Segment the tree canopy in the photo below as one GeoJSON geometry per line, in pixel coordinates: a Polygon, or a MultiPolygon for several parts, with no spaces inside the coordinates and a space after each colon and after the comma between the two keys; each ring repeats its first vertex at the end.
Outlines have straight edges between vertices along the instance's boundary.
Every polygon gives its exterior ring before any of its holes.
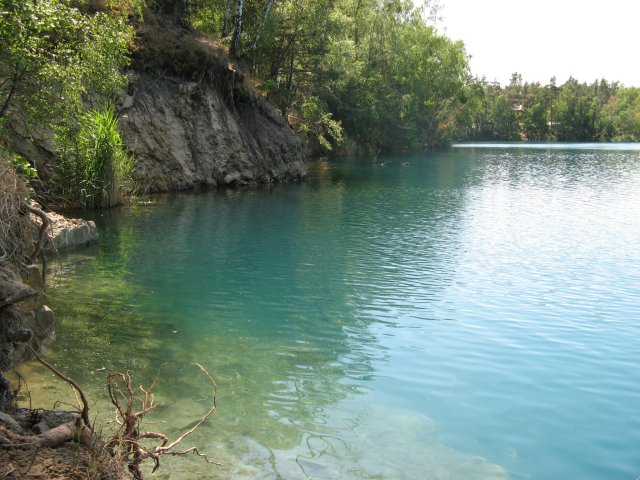
{"type": "Polygon", "coordinates": [[[468,56],[462,43],[452,41],[437,30],[437,3],[426,2],[420,9],[407,0],[192,0],[185,16],[192,25],[229,43],[232,56],[252,70],[255,80],[297,129],[315,133],[323,144],[337,143],[341,138],[339,127],[347,137],[372,150],[413,150],[447,144],[453,140],[606,141],[639,140],[640,105],[637,89],[602,79],[590,84],[571,79],[559,87],[553,78],[548,85],[525,82],[517,72],[506,87],[472,77],[468,69],[468,56]]]}

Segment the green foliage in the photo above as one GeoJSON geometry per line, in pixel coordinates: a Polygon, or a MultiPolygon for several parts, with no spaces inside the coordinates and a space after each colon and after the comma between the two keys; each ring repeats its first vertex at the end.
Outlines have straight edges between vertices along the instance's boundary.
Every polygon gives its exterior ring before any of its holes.
{"type": "Polygon", "coordinates": [[[90,209],[111,207],[122,203],[128,194],[133,192],[131,177],[134,161],[133,157],[127,153],[118,130],[118,120],[111,106],[100,110],[93,110],[80,116],[80,125],[75,129],[64,129],[56,137],[59,146],[60,161],[57,184],[60,189],[59,193],[69,206],[90,209]]]}
{"type": "Polygon", "coordinates": [[[22,206],[24,201],[29,197],[30,193],[24,178],[17,173],[15,169],[16,157],[12,152],[0,145],[0,260],[20,261],[23,256],[25,245],[29,245],[32,238],[32,227],[28,216],[23,213],[22,206]]]}
{"type": "MultiPolygon", "coordinates": [[[[126,84],[122,69],[128,62],[129,45],[133,37],[133,30],[127,23],[131,15],[141,15],[145,0],[0,0],[0,123],[7,126],[18,119],[29,127],[35,124],[45,125],[62,133],[56,137],[57,148],[63,153],[60,166],[59,187],[68,205],[89,208],[109,206],[119,203],[126,188],[122,185],[130,175],[132,159],[124,152],[117,130],[117,120],[112,110],[86,112],[87,104],[111,95],[126,84]]],[[[28,177],[36,174],[35,170],[25,160],[16,160],[14,164],[19,172],[28,177]]]]}
{"type": "Polygon", "coordinates": [[[495,100],[492,106],[491,112],[491,116],[493,124],[493,134],[497,140],[517,140],[519,128],[517,115],[511,103],[506,95],[499,95],[495,100]]]}
{"type": "Polygon", "coordinates": [[[188,11],[188,22],[201,33],[219,37],[221,34],[221,29],[223,22],[223,18],[226,2],[225,0],[198,0],[192,3],[193,7],[188,11]]]}
{"type": "Polygon", "coordinates": [[[523,82],[520,74],[514,74],[511,83],[504,88],[496,84],[477,80],[472,83],[482,90],[481,101],[473,103],[472,111],[465,112],[459,138],[478,140],[509,140],[523,138],[532,141],[548,140],[571,141],[640,141],[640,89],[633,87],[624,87],[616,83],[610,83],[603,79],[590,84],[581,83],[572,78],[560,86],[556,86],[554,78],[548,85],[523,82]]]}
{"type": "Polygon", "coordinates": [[[28,181],[37,178],[38,174],[37,170],[30,164],[30,162],[20,155],[16,154],[12,152],[8,152],[7,156],[16,173],[24,178],[28,181]]]}
{"type": "Polygon", "coordinates": [[[327,150],[332,150],[332,142],[336,145],[341,145],[344,139],[343,130],[340,122],[333,119],[332,114],[326,111],[326,106],[316,97],[307,97],[300,108],[300,114],[299,131],[314,134],[321,146],[327,150]]]}
{"type": "Polygon", "coordinates": [[[0,0],[0,118],[17,113],[29,120],[63,125],[84,109],[84,103],[93,95],[109,95],[125,83],[120,69],[127,63],[128,47],[133,32],[126,22],[127,14],[122,8],[116,12],[105,6],[104,11],[97,11],[89,5],[96,2],[76,0],[0,0]]]}
{"type": "Polygon", "coordinates": [[[522,130],[527,139],[538,141],[545,139],[547,137],[548,129],[546,117],[546,110],[544,105],[541,101],[537,101],[524,111],[524,115],[521,127],[522,130]]]}
{"type": "Polygon", "coordinates": [[[613,139],[619,141],[640,141],[640,88],[634,87],[619,90],[615,97],[611,99],[607,105],[607,109],[613,119],[613,139]]]}

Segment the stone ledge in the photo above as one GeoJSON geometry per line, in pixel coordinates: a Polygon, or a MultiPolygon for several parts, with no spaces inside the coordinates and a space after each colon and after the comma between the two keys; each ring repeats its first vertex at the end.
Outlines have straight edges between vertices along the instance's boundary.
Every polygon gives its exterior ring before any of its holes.
{"type": "Polygon", "coordinates": [[[45,244],[44,249],[49,252],[64,250],[70,248],[87,245],[98,241],[99,237],[96,226],[94,222],[80,219],[71,219],[49,211],[47,214],[51,221],[48,233],[48,239],[45,244]]]}

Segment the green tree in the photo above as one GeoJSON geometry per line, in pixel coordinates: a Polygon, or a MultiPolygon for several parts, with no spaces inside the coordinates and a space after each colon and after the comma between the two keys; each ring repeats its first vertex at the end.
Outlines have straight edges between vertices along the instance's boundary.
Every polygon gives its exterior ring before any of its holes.
{"type": "Polygon", "coordinates": [[[491,122],[493,126],[493,134],[495,139],[504,140],[515,140],[519,139],[519,128],[517,115],[513,108],[513,105],[506,94],[499,94],[492,106],[490,114],[491,122]]]}
{"type": "Polygon", "coordinates": [[[640,88],[636,87],[630,87],[619,89],[609,107],[612,114],[614,131],[613,139],[619,141],[640,141],[640,88]]]}
{"type": "Polygon", "coordinates": [[[109,11],[87,14],[89,7],[84,2],[59,0],[0,0],[0,118],[5,118],[14,113],[25,115],[29,119],[61,124],[69,120],[83,108],[85,101],[96,95],[109,95],[125,83],[121,68],[127,63],[128,45],[134,31],[126,24],[126,16],[109,11]]]}
{"type": "Polygon", "coordinates": [[[257,82],[297,129],[320,135],[325,146],[341,137],[335,129],[340,125],[348,137],[372,149],[414,149],[448,142],[460,126],[456,116],[466,108],[468,74],[466,53],[462,42],[451,42],[446,36],[439,34],[433,24],[437,9],[428,0],[423,8],[415,8],[409,0],[242,0],[242,7],[232,15],[231,6],[239,6],[239,0],[193,0],[189,15],[194,25],[222,37],[223,42],[229,42],[231,54],[241,63],[247,64],[257,82]],[[233,36],[227,37],[232,24],[236,26],[233,36]]]}
{"type": "Polygon", "coordinates": [[[577,80],[570,78],[561,88],[559,96],[554,108],[557,124],[556,131],[557,139],[563,141],[587,141],[594,140],[596,136],[597,109],[594,96],[586,84],[580,84],[577,80]]]}
{"type": "Polygon", "coordinates": [[[543,103],[537,101],[526,108],[524,112],[523,125],[523,132],[528,140],[540,141],[546,138],[548,131],[546,116],[546,109],[543,103]]]}

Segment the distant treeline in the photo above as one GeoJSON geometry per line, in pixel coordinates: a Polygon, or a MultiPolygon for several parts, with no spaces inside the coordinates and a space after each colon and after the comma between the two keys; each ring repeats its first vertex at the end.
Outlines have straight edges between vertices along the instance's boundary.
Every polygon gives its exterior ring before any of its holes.
{"type": "Polygon", "coordinates": [[[502,88],[499,84],[478,80],[471,84],[474,95],[460,120],[459,139],[485,141],[496,140],[561,141],[640,141],[640,88],[623,86],[616,82],[610,82],[604,79],[587,84],[571,78],[559,87],[553,77],[548,85],[523,82],[521,75],[514,73],[508,86],[502,88]]]}

